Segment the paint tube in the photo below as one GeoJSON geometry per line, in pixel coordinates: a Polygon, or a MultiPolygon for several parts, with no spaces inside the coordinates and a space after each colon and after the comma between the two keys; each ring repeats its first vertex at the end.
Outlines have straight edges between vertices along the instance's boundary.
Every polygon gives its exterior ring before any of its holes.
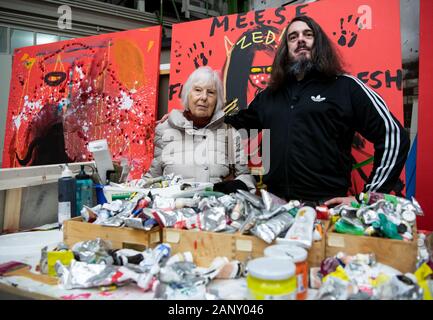
{"type": "Polygon", "coordinates": [[[185,208],[176,210],[178,213],[178,220],[173,227],[175,228],[182,229],[194,229],[198,228],[199,223],[198,218],[199,220],[199,215],[196,213],[194,209],[190,208],[185,208]]]}
{"type": "Polygon", "coordinates": [[[148,218],[138,217],[129,217],[123,220],[126,227],[135,228],[133,229],[148,230],[146,231],[153,229],[151,228],[155,226],[158,224],[156,220],[148,218]]]}
{"type": "Polygon", "coordinates": [[[175,209],[175,199],[171,198],[166,198],[158,196],[155,196],[153,203],[153,208],[158,209],[175,209]]]}
{"type": "Polygon", "coordinates": [[[273,217],[281,213],[287,212],[291,214],[294,217],[299,209],[301,204],[298,200],[292,200],[287,203],[281,206],[277,207],[272,211],[262,210],[261,215],[260,213],[257,217],[258,220],[268,220],[273,217]]]}
{"type": "Polygon", "coordinates": [[[294,218],[290,214],[286,213],[283,213],[263,223],[257,225],[251,229],[251,233],[264,240],[265,242],[270,243],[277,238],[279,234],[288,229],[294,222],[294,218]]]}
{"type": "Polygon", "coordinates": [[[234,197],[230,195],[225,195],[223,196],[218,198],[219,203],[225,207],[227,213],[231,212],[235,206],[237,202],[237,198],[234,197]]]}
{"type": "Polygon", "coordinates": [[[307,206],[300,208],[298,212],[292,225],[286,234],[284,238],[285,242],[297,244],[305,248],[310,248],[312,244],[313,232],[313,228],[316,216],[316,211],[311,207],[307,206]]]}
{"type": "Polygon", "coordinates": [[[169,300],[178,299],[197,299],[201,300],[206,299],[206,285],[209,281],[198,272],[196,267],[193,263],[185,261],[179,261],[160,269],[159,278],[160,282],[156,288],[154,298],[161,299],[171,299],[169,300]]]}
{"type": "Polygon", "coordinates": [[[265,207],[261,198],[247,191],[239,189],[237,192],[243,199],[249,202],[257,208],[262,209],[266,208],[265,207]]]}
{"type": "Polygon", "coordinates": [[[185,262],[183,261],[189,262],[193,262],[193,257],[191,252],[187,251],[188,252],[180,252],[176,254],[171,256],[167,261],[165,265],[166,266],[168,266],[177,262],[185,262]]]}
{"type": "MultiPolygon", "coordinates": [[[[84,204],[82,209],[81,209],[80,213],[82,217],[86,222],[91,223],[95,222],[98,217],[95,211],[91,208],[85,205],[84,204]]],[[[100,204],[99,207],[101,207],[100,204]]]]}
{"type": "Polygon", "coordinates": [[[243,234],[248,232],[251,228],[253,228],[257,220],[257,216],[259,212],[255,209],[248,203],[245,203],[245,214],[246,218],[239,229],[239,232],[243,234]]]}
{"type": "Polygon", "coordinates": [[[186,207],[197,207],[200,201],[200,197],[196,196],[192,197],[194,198],[176,198],[175,201],[175,207],[176,209],[180,209],[186,207]]]}
{"type": "Polygon", "coordinates": [[[225,209],[224,207],[209,207],[199,214],[199,221],[200,223],[199,228],[204,231],[211,231],[216,232],[224,230],[226,226],[226,222],[225,209]]]}
{"type": "Polygon", "coordinates": [[[68,268],[59,261],[57,261],[55,266],[57,274],[59,275],[60,279],[59,283],[63,288],[68,290],[78,288],[89,288],[121,283],[120,276],[121,274],[118,272],[118,268],[112,265],[98,264],[89,264],[85,262],[80,262],[73,259],[69,268],[68,268]]]}
{"type": "Polygon", "coordinates": [[[107,241],[98,238],[95,240],[90,240],[76,243],[72,248],[75,256],[80,262],[93,263],[97,264],[101,263],[108,264],[113,264],[113,259],[109,253],[111,249],[111,244],[107,241]]]}
{"type": "Polygon", "coordinates": [[[48,262],[47,258],[48,246],[46,246],[41,249],[41,256],[39,264],[40,273],[45,274],[49,273],[48,272],[48,262]]]}
{"type": "Polygon", "coordinates": [[[288,202],[276,196],[269,192],[264,189],[260,189],[261,194],[263,203],[266,210],[271,212],[279,208],[287,203],[288,202]]]}
{"type": "Polygon", "coordinates": [[[392,275],[388,281],[383,282],[378,285],[375,291],[375,298],[381,300],[423,300],[424,290],[413,279],[405,275],[392,275]]]}
{"type": "Polygon", "coordinates": [[[334,276],[328,276],[325,282],[321,285],[315,298],[317,300],[347,300],[349,293],[350,285],[349,281],[343,280],[334,276]]]}
{"type": "Polygon", "coordinates": [[[162,181],[169,181],[173,180],[174,176],[174,173],[170,174],[152,178],[144,179],[144,183],[141,183],[140,187],[144,188],[155,187],[154,184],[161,184],[162,181]]]}
{"type": "Polygon", "coordinates": [[[239,220],[240,219],[244,216],[245,208],[244,201],[240,199],[238,199],[237,198],[236,203],[232,210],[230,214],[230,218],[235,221],[239,220]]]}
{"type": "Polygon", "coordinates": [[[179,217],[179,213],[176,211],[169,211],[159,210],[157,209],[153,211],[153,215],[155,219],[161,226],[166,227],[173,227],[180,219],[181,221],[181,217],[179,217]]]}

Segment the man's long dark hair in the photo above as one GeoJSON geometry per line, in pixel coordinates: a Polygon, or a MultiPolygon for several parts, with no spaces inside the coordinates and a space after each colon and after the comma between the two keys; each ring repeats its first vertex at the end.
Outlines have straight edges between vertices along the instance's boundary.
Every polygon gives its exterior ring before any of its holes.
{"type": "Polygon", "coordinates": [[[274,91],[279,89],[287,79],[287,71],[290,63],[289,59],[287,39],[287,31],[292,23],[299,21],[306,23],[312,30],[314,34],[314,39],[313,48],[311,54],[313,63],[316,70],[326,77],[331,77],[345,73],[342,59],[339,54],[339,53],[333,44],[317,22],[307,16],[298,16],[291,20],[284,32],[281,38],[281,42],[277,50],[275,58],[272,66],[272,70],[269,87],[274,91]]]}

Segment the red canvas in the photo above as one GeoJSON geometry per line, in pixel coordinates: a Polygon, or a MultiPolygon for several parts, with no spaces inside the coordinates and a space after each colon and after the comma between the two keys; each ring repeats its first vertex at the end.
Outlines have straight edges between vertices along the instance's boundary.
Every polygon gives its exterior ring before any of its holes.
{"type": "Polygon", "coordinates": [[[149,168],[153,155],[154,125],[158,94],[161,27],[154,27],[107,34],[16,49],[14,53],[3,157],[3,167],[14,167],[84,161],[92,160],[91,153],[86,149],[90,140],[107,139],[110,150],[115,160],[126,158],[133,164],[132,177],[138,177],[149,168]]]}
{"type": "MultiPolygon", "coordinates": [[[[319,23],[340,51],[346,63],[346,69],[366,83],[383,97],[392,113],[403,123],[402,75],[400,35],[400,12],[398,0],[383,1],[379,0],[324,0],[317,2],[219,17],[173,25],[169,96],[169,110],[181,107],[179,99],[182,85],[193,70],[199,66],[208,65],[220,71],[224,80],[226,98],[228,102],[235,100],[240,108],[246,108],[258,91],[266,87],[270,74],[270,69],[283,29],[291,19],[297,15],[309,15],[319,23]]],[[[373,145],[359,138],[353,153],[359,164],[373,156],[373,145]]],[[[354,170],[352,193],[359,193],[364,185],[359,172],[354,170]]],[[[371,171],[372,164],[361,167],[364,173],[368,175],[371,171]]]]}

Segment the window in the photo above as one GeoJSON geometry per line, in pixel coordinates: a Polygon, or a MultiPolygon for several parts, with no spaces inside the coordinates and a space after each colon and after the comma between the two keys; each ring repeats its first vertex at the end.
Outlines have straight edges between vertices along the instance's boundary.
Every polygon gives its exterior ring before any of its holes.
{"type": "Polygon", "coordinates": [[[61,36],[60,37],[60,41],[68,40],[75,39],[73,37],[61,36]]]}
{"type": "Polygon", "coordinates": [[[16,48],[24,47],[27,46],[31,46],[34,44],[33,33],[33,32],[21,30],[13,29],[11,29],[11,53],[13,53],[16,48]]]}
{"type": "Polygon", "coordinates": [[[59,41],[59,37],[57,35],[40,33],[36,33],[36,43],[37,45],[50,43],[59,41]]]}
{"type": "Polygon", "coordinates": [[[0,27],[0,53],[8,53],[8,48],[7,44],[8,44],[7,32],[7,28],[5,27],[0,27]]]}

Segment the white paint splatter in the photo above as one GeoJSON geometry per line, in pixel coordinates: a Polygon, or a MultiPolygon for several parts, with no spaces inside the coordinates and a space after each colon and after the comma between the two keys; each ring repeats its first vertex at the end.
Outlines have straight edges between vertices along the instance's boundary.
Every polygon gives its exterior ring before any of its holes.
{"type": "Polygon", "coordinates": [[[84,78],[84,74],[81,68],[81,67],[76,66],[75,69],[79,74],[80,79],[83,79],[84,78]]]}
{"type": "Polygon", "coordinates": [[[119,108],[122,110],[128,110],[132,108],[133,104],[134,101],[132,100],[130,96],[128,96],[126,92],[122,91],[120,93],[122,97],[121,98],[120,104],[119,108]]]}

